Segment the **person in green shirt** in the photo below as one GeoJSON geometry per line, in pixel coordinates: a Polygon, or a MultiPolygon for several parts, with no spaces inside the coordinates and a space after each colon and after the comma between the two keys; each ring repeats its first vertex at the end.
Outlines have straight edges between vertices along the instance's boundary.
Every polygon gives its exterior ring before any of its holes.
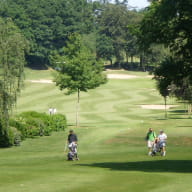
{"type": "Polygon", "coordinates": [[[146,137],[147,144],[148,150],[148,154],[149,156],[152,155],[152,149],[155,143],[156,138],[156,134],[152,128],[149,128],[149,130],[146,137]]]}

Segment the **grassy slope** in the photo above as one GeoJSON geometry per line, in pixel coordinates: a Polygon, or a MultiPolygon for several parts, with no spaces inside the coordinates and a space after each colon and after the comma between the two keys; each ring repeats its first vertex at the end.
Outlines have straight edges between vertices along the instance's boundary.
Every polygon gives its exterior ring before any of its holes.
{"type": "MultiPolygon", "coordinates": [[[[136,73],[142,78],[126,80],[111,80],[105,85],[97,89],[81,95],[81,122],[82,127],[76,130],[80,139],[79,151],[81,160],[77,162],[67,162],[63,153],[63,149],[67,133],[54,133],[53,136],[34,139],[29,139],[23,142],[21,147],[15,147],[8,149],[0,149],[0,191],[11,192],[61,192],[65,191],[70,192],[127,192],[138,192],[142,191],[151,192],[178,192],[182,191],[191,192],[192,160],[192,134],[190,125],[191,121],[186,115],[170,111],[168,120],[163,120],[163,111],[159,110],[144,110],[139,107],[140,104],[163,104],[163,100],[154,89],[154,82],[144,76],[147,74],[136,73]],[[160,129],[165,129],[169,137],[168,153],[166,158],[156,157],[150,157],[146,156],[146,148],[144,138],[148,127],[152,127],[157,131],[160,129]]],[[[69,128],[73,127],[75,118],[75,101],[76,95],[66,96],[51,84],[33,84],[27,81],[25,88],[18,103],[17,113],[28,110],[47,111],[49,106],[55,106],[59,112],[67,114],[69,124],[69,128]]],[[[34,79],[51,79],[51,71],[35,71],[27,70],[27,80],[34,79]]],[[[174,104],[173,99],[168,102],[174,104]]]]}

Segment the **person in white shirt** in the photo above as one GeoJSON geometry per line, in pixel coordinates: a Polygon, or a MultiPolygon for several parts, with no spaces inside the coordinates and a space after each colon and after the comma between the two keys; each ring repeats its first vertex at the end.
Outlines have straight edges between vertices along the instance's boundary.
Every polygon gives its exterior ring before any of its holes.
{"type": "Polygon", "coordinates": [[[163,132],[165,131],[161,130],[159,135],[158,136],[158,142],[159,148],[163,149],[162,150],[161,155],[164,156],[166,155],[166,147],[167,135],[163,132]]]}
{"type": "Polygon", "coordinates": [[[54,114],[53,113],[53,108],[51,107],[50,106],[49,110],[48,110],[50,115],[54,114]]]}
{"type": "Polygon", "coordinates": [[[57,113],[57,109],[55,108],[53,108],[53,114],[56,114],[57,113]]]}

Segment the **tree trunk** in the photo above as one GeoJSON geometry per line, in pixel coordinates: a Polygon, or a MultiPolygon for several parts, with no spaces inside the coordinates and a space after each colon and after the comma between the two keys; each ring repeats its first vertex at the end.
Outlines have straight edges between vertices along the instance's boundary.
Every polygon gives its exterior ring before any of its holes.
{"type": "Polygon", "coordinates": [[[133,59],[133,55],[131,55],[131,64],[132,66],[134,62],[133,59]]]}
{"type": "Polygon", "coordinates": [[[113,66],[113,62],[111,58],[110,61],[111,66],[113,66]]]}
{"type": "Polygon", "coordinates": [[[80,89],[78,89],[77,94],[77,98],[76,111],[76,128],[79,127],[79,116],[80,102],[80,89]]]}
{"type": "Polygon", "coordinates": [[[188,113],[189,117],[191,117],[192,107],[192,106],[189,102],[188,107],[188,113]]]}
{"type": "Polygon", "coordinates": [[[144,60],[144,55],[142,54],[140,54],[140,69],[143,69],[141,70],[146,71],[145,69],[144,60]]]}
{"type": "Polygon", "coordinates": [[[126,53],[126,59],[127,65],[129,62],[129,56],[127,52],[126,53]]]}
{"type": "Polygon", "coordinates": [[[143,58],[141,53],[140,55],[140,68],[144,67],[143,66],[143,58]]]}
{"type": "Polygon", "coordinates": [[[164,99],[165,111],[165,119],[167,119],[167,97],[165,95],[164,99]]]}

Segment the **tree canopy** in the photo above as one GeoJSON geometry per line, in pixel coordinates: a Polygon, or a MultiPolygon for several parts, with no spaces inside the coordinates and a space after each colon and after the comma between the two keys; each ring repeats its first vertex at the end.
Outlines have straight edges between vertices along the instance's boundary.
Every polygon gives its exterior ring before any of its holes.
{"type": "Polygon", "coordinates": [[[95,56],[84,46],[81,40],[81,37],[77,34],[72,34],[70,36],[66,46],[64,49],[64,54],[56,58],[58,59],[55,63],[58,69],[58,75],[56,79],[56,83],[60,88],[61,90],[66,89],[68,90],[68,93],[71,93],[79,91],[87,91],[90,89],[96,88],[97,87],[101,84],[105,83],[106,81],[105,75],[102,74],[103,68],[103,64],[99,61],[97,61],[95,56]]]}
{"type": "Polygon", "coordinates": [[[9,119],[9,114],[16,102],[18,93],[19,93],[22,84],[24,67],[25,61],[25,52],[27,45],[25,38],[21,34],[19,30],[13,23],[10,19],[4,19],[0,18],[0,146],[9,146],[8,132],[9,124],[8,125],[9,119]]]}
{"type": "Polygon", "coordinates": [[[30,51],[27,57],[28,62],[35,63],[48,63],[48,56],[51,50],[58,50],[64,46],[68,36],[71,32],[87,33],[93,30],[93,17],[92,4],[90,4],[85,0],[34,0],[6,0],[0,2],[0,15],[3,17],[11,17],[16,25],[20,28],[25,37],[30,41],[30,51]]]}
{"type": "Polygon", "coordinates": [[[128,24],[139,23],[135,20],[141,16],[138,12],[129,10],[128,5],[126,0],[118,1],[112,3],[112,1],[101,1],[73,0],[5,0],[0,2],[0,16],[4,18],[12,18],[13,22],[17,25],[25,37],[29,42],[30,48],[30,52],[27,53],[26,57],[28,64],[36,65],[40,66],[50,64],[49,57],[52,52],[56,52],[60,53],[65,45],[69,35],[75,32],[80,34],[86,37],[90,37],[90,39],[86,39],[88,44],[92,46],[91,43],[93,40],[98,43],[93,46],[97,47],[91,50],[97,54],[98,58],[101,58],[109,60],[114,57],[119,61],[124,57],[124,52],[129,55],[135,54],[134,38],[129,34],[128,24]],[[131,50],[127,46],[132,46],[131,50]],[[129,44],[126,43],[128,39],[129,44]],[[104,43],[102,40],[103,37],[104,43]]]}
{"type": "Polygon", "coordinates": [[[164,81],[163,85],[165,90],[166,89],[171,86],[171,91],[174,95],[180,99],[187,99],[186,94],[190,88],[192,84],[192,70],[191,66],[192,60],[192,37],[192,17],[191,13],[192,7],[192,2],[189,0],[184,1],[180,0],[164,0],[160,1],[154,1],[146,12],[140,28],[141,32],[140,37],[140,43],[143,49],[147,49],[153,44],[162,44],[169,48],[171,54],[164,59],[164,60],[155,71],[155,78],[160,82],[164,81]]]}

